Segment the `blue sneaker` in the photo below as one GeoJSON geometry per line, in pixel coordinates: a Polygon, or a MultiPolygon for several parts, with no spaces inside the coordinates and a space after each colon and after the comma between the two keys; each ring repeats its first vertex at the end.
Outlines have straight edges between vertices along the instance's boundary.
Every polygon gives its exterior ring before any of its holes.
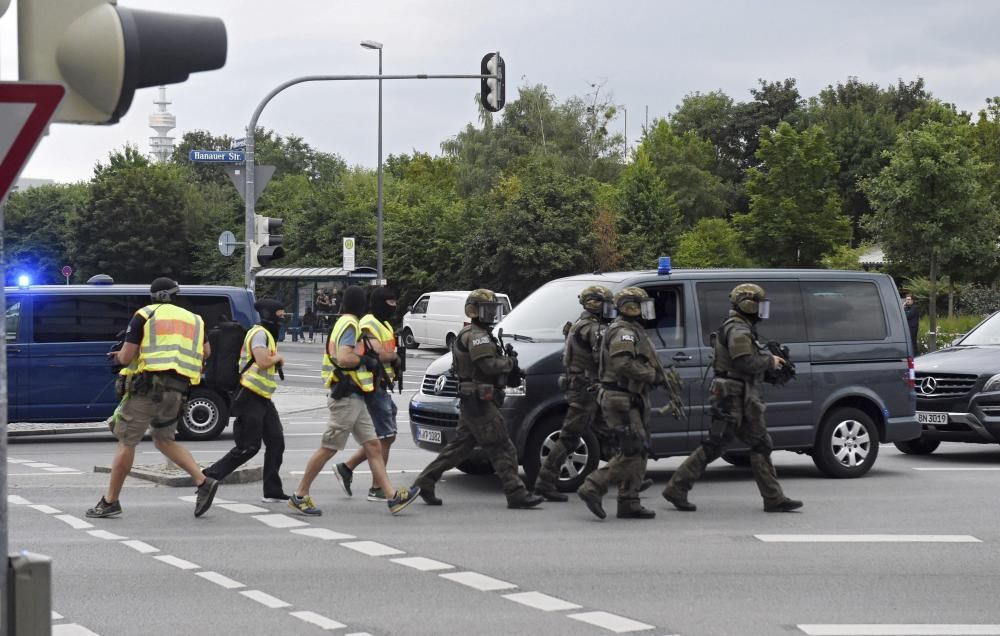
{"type": "Polygon", "coordinates": [[[399,513],[415,500],[420,493],[420,487],[416,486],[409,488],[398,488],[395,496],[387,502],[390,512],[394,515],[399,513]]]}
{"type": "Polygon", "coordinates": [[[310,496],[308,495],[302,497],[292,494],[288,501],[288,506],[301,514],[309,516],[321,516],[322,512],[314,503],[310,496]]]}

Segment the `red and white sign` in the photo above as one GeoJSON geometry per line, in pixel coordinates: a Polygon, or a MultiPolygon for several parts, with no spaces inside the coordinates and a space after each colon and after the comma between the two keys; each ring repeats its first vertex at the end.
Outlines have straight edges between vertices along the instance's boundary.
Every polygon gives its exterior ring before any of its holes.
{"type": "Polygon", "coordinates": [[[65,88],[58,84],[39,84],[12,82],[0,82],[0,202],[5,197],[33,152],[65,93],[65,88]]]}

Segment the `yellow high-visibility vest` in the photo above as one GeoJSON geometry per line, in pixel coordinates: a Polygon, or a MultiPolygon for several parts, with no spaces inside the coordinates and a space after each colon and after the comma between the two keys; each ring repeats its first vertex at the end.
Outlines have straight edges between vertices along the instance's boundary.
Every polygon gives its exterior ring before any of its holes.
{"type": "MultiPolygon", "coordinates": [[[[277,387],[277,371],[274,365],[262,370],[255,361],[240,378],[240,385],[269,400],[277,387]]],[[[266,335],[267,349],[268,353],[273,356],[277,353],[276,344],[272,335],[263,326],[256,325],[247,332],[240,354],[239,369],[242,370],[253,357],[251,342],[258,332],[262,332],[266,335]]]]}
{"type": "MultiPolygon", "coordinates": [[[[338,366],[328,353],[324,352],[321,374],[326,387],[331,387],[338,381],[334,373],[334,369],[340,369],[340,375],[349,379],[364,393],[372,392],[374,388],[374,376],[361,365],[356,369],[344,369],[338,366]]],[[[364,344],[360,337],[361,331],[358,319],[354,316],[345,314],[337,320],[329,338],[328,347],[333,346],[335,352],[339,346],[340,339],[349,327],[353,327],[357,336],[357,342],[355,346],[355,352],[361,357],[364,353],[364,344]]]]}
{"type": "Polygon", "coordinates": [[[202,318],[191,312],[171,304],[157,304],[141,308],[136,313],[146,319],[138,358],[137,373],[150,372],[173,371],[189,379],[193,386],[200,383],[204,352],[204,323],[202,318]]]}
{"type": "MultiPolygon", "coordinates": [[[[372,314],[367,314],[359,322],[361,329],[367,332],[380,341],[383,352],[396,352],[396,341],[394,331],[391,325],[387,322],[383,322],[379,320],[372,314]]],[[[391,363],[383,363],[384,369],[390,383],[395,379],[395,369],[391,363]]]]}

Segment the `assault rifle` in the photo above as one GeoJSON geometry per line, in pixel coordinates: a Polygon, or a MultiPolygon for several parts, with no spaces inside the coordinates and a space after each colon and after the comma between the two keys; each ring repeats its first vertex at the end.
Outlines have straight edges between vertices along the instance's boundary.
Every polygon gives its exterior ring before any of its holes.
{"type": "Polygon", "coordinates": [[[396,335],[396,342],[397,360],[394,364],[394,368],[396,376],[396,385],[399,393],[403,394],[403,374],[406,370],[406,356],[407,350],[405,346],[405,342],[402,336],[396,335]]]}
{"type": "Polygon", "coordinates": [[[769,341],[765,344],[758,344],[762,351],[780,358],[785,362],[776,369],[768,368],[764,373],[764,381],[772,385],[781,386],[794,379],[796,375],[796,371],[794,363],[790,360],[790,353],[788,347],[776,341],[769,341]]]}
{"type": "Polygon", "coordinates": [[[511,343],[504,344],[503,339],[503,330],[499,328],[497,336],[497,352],[500,357],[510,357],[513,361],[513,368],[507,375],[506,387],[510,388],[515,388],[520,387],[523,382],[524,374],[519,365],[518,354],[511,343]]]}

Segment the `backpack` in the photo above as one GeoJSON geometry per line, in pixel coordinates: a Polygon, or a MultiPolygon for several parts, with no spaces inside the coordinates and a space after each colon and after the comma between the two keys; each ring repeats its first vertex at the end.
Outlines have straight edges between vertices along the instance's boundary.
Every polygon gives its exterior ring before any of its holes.
{"type": "Polygon", "coordinates": [[[225,391],[236,391],[239,387],[240,370],[239,365],[240,353],[248,330],[237,322],[229,320],[223,320],[207,332],[207,340],[211,348],[211,356],[207,359],[205,367],[205,379],[210,386],[225,391]]]}

